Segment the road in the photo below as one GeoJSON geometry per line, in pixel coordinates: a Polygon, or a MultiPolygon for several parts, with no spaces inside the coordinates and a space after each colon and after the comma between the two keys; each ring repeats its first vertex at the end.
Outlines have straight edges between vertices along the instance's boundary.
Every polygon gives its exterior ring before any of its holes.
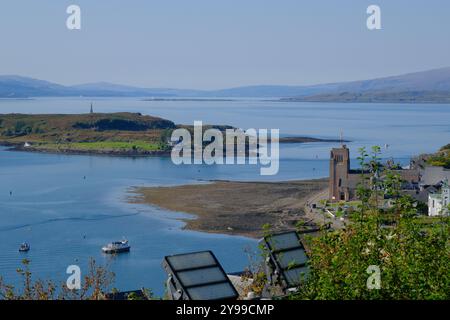
{"type": "Polygon", "coordinates": [[[344,224],[340,219],[334,218],[327,214],[322,212],[321,209],[314,209],[310,207],[311,204],[315,204],[320,207],[320,201],[328,199],[328,188],[314,194],[310,197],[308,199],[305,203],[304,209],[305,213],[306,219],[312,221],[319,226],[330,222],[333,229],[340,229],[344,227],[344,224]]]}

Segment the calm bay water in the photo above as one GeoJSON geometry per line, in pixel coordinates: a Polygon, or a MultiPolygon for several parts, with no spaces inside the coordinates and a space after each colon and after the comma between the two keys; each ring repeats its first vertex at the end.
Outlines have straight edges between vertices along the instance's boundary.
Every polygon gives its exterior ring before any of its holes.
{"type": "MultiPolygon", "coordinates": [[[[251,239],[179,230],[184,224],[176,219],[184,216],[180,213],[173,213],[153,207],[126,203],[130,186],[187,184],[211,179],[256,180],[282,180],[316,178],[328,176],[328,150],[337,143],[288,144],[281,148],[280,172],[275,176],[260,176],[257,166],[176,166],[167,158],[142,158],[58,155],[16,152],[0,149],[0,273],[7,282],[17,284],[19,279],[14,272],[23,257],[31,259],[34,276],[62,281],[66,278],[65,270],[69,264],[79,264],[84,270],[89,257],[94,257],[99,263],[108,263],[116,275],[115,286],[123,291],[144,287],[152,288],[158,294],[162,293],[165,276],[160,266],[163,255],[200,250],[213,250],[228,272],[240,271],[249,263],[244,249],[256,250],[256,241],[251,239]],[[111,257],[102,255],[99,248],[106,243],[124,236],[130,240],[132,251],[128,254],[111,257]],[[32,250],[26,254],[18,254],[18,245],[24,241],[30,242],[32,250]]],[[[93,99],[95,112],[111,112],[128,111],[164,117],[178,123],[193,124],[193,120],[201,120],[205,123],[227,124],[243,128],[279,128],[282,135],[303,135],[327,138],[338,138],[341,130],[349,143],[354,158],[359,146],[388,145],[383,154],[406,164],[410,156],[425,152],[432,152],[450,141],[450,105],[352,104],[286,103],[250,100],[225,102],[221,101],[212,102],[140,101],[133,99],[93,99]]],[[[88,112],[91,99],[39,99],[35,100],[0,100],[0,113],[73,113],[88,112]]]]}

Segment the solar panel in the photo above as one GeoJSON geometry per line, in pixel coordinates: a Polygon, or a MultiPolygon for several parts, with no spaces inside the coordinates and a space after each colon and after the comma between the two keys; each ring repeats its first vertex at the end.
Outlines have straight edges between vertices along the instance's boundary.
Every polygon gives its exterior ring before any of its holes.
{"type": "Polygon", "coordinates": [[[304,250],[301,248],[297,248],[295,249],[291,249],[287,251],[283,251],[281,252],[275,253],[275,256],[279,262],[281,268],[286,269],[294,263],[297,265],[302,265],[306,264],[307,260],[306,254],[304,250]]]}
{"type": "Polygon", "coordinates": [[[216,258],[211,251],[198,252],[167,256],[163,259],[163,267],[169,276],[169,291],[171,291],[172,298],[176,299],[191,300],[211,300],[234,299],[238,298],[238,294],[231,282],[216,258]]]}
{"type": "Polygon", "coordinates": [[[202,266],[213,265],[217,262],[214,257],[208,250],[203,252],[198,252],[194,253],[182,254],[170,256],[165,257],[168,261],[174,270],[188,269],[193,268],[197,268],[202,266]]]}
{"type": "Polygon", "coordinates": [[[238,296],[234,288],[231,283],[218,283],[220,284],[215,284],[187,289],[188,293],[192,300],[215,300],[232,299],[236,299],[238,296]]]}
{"type": "Polygon", "coordinates": [[[290,232],[288,233],[275,234],[265,238],[270,245],[272,249],[279,250],[294,248],[297,248],[299,245],[299,238],[296,232],[290,232]]]}
{"type": "MultiPolygon", "coordinates": [[[[304,247],[301,242],[298,233],[293,231],[293,232],[280,233],[264,237],[262,241],[263,245],[267,248],[269,255],[270,263],[275,271],[279,274],[286,284],[287,288],[292,288],[300,285],[303,277],[307,274],[308,270],[307,264],[308,260],[304,247]]],[[[268,275],[271,279],[271,275],[268,275]]]]}

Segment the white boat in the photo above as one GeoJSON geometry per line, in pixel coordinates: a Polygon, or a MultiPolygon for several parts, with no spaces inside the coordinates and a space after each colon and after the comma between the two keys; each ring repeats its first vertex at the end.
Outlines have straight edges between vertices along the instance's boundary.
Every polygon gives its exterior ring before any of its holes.
{"type": "Polygon", "coordinates": [[[19,252],[28,252],[30,249],[30,245],[27,243],[25,242],[21,244],[19,248],[19,252]]]}
{"type": "Polygon", "coordinates": [[[102,250],[104,253],[111,254],[126,252],[130,251],[130,246],[128,242],[128,240],[123,240],[121,241],[117,241],[110,243],[103,247],[102,246],[102,250]]]}

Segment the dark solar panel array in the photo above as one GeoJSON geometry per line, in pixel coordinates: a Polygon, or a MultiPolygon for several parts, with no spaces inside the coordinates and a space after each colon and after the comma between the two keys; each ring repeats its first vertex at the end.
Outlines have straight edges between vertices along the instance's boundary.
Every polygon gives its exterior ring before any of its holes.
{"type": "Polygon", "coordinates": [[[301,282],[302,278],[308,271],[307,263],[308,259],[304,248],[297,233],[298,232],[287,232],[268,236],[263,239],[265,245],[268,249],[273,262],[286,282],[288,287],[293,287],[298,286],[301,282]]]}
{"type": "Polygon", "coordinates": [[[174,281],[177,288],[182,291],[185,299],[196,300],[212,300],[235,299],[239,296],[237,292],[214,255],[211,251],[198,252],[176,255],[166,256],[163,262],[163,266],[167,273],[172,275],[174,281]]]}

